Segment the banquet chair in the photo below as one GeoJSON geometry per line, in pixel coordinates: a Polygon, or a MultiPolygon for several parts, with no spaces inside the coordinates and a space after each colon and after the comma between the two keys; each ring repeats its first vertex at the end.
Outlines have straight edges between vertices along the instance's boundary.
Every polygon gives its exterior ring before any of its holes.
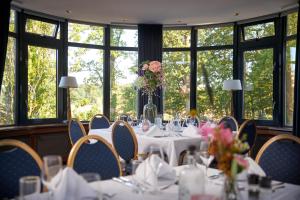
{"type": "Polygon", "coordinates": [[[127,121],[129,117],[130,116],[126,114],[122,114],[119,116],[119,120],[121,120],[127,122],[127,121]]]}
{"type": "Polygon", "coordinates": [[[86,136],[86,132],[81,122],[77,119],[73,119],[69,121],[68,128],[70,141],[73,146],[81,137],[86,136]]]}
{"type": "Polygon", "coordinates": [[[72,148],[67,161],[67,166],[73,168],[78,174],[85,173],[97,173],[101,176],[101,180],[110,179],[114,177],[118,177],[122,175],[120,162],[117,155],[115,151],[109,143],[103,138],[99,136],[95,135],[88,135],[81,138],[76,142],[72,148]],[[92,138],[93,141],[89,142],[92,138]]]}
{"type": "Polygon", "coordinates": [[[19,179],[24,176],[39,176],[42,168],[43,163],[41,159],[37,153],[30,147],[26,144],[20,141],[11,139],[5,139],[0,141],[0,149],[1,147],[0,156],[0,199],[8,198],[9,199],[13,198],[19,194],[19,179]]]}
{"type": "MultiPolygon", "coordinates": [[[[195,120],[195,121],[197,128],[200,122],[200,120],[196,115],[195,120]]],[[[186,120],[184,120],[182,124],[182,127],[186,127],[189,125],[186,124],[186,120]]],[[[187,117],[190,118],[190,116],[187,117]]]]}
{"type": "Polygon", "coordinates": [[[300,185],[300,172],[299,168],[300,164],[300,138],[292,135],[286,134],[282,134],[272,138],[265,143],[261,148],[257,155],[255,160],[265,172],[267,176],[269,176],[274,180],[294,184],[300,185]]]}
{"type": "Polygon", "coordinates": [[[89,124],[89,130],[94,129],[100,129],[109,128],[110,126],[109,120],[108,119],[105,115],[101,114],[96,114],[91,120],[89,124]]]}
{"type": "Polygon", "coordinates": [[[249,146],[249,150],[243,153],[249,153],[250,157],[251,155],[253,146],[254,146],[256,138],[256,125],[254,120],[248,120],[244,121],[239,129],[237,137],[242,141],[245,142],[247,142],[249,146]]]}
{"type": "Polygon", "coordinates": [[[228,128],[232,130],[230,131],[238,131],[238,124],[235,118],[231,116],[226,116],[222,118],[218,123],[218,125],[223,124],[224,126],[224,128],[228,128]]]}
{"type": "Polygon", "coordinates": [[[131,169],[130,162],[133,159],[137,159],[138,153],[138,145],[136,136],[132,128],[127,122],[120,120],[119,120],[114,123],[114,125],[112,129],[112,142],[115,149],[118,154],[126,163],[125,171],[127,175],[131,173],[131,169]]]}

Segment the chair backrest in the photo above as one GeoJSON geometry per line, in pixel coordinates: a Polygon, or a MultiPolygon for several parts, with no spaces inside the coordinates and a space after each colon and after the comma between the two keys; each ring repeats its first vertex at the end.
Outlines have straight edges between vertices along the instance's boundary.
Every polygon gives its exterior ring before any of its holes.
{"type": "Polygon", "coordinates": [[[121,120],[127,122],[127,121],[129,117],[130,116],[126,114],[122,114],[119,116],[119,120],[121,120]]]}
{"type": "Polygon", "coordinates": [[[112,129],[112,140],[114,147],[121,158],[128,162],[132,159],[137,159],[138,149],[138,145],[137,141],[136,136],[132,128],[127,122],[120,120],[119,120],[114,123],[114,125],[112,129]]]}
{"type": "Polygon", "coordinates": [[[254,145],[256,137],[256,125],[254,120],[248,120],[244,121],[239,129],[238,134],[238,138],[242,140],[243,142],[247,142],[249,146],[249,152],[251,153],[252,148],[254,145]]]}
{"type": "Polygon", "coordinates": [[[109,143],[103,138],[99,136],[95,135],[88,135],[83,137],[76,142],[72,148],[68,158],[67,166],[72,168],[78,173],[97,173],[101,176],[101,180],[110,179],[114,177],[118,177],[122,175],[120,162],[117,155],[115,151],[109,143]],[[89,143],[90,139],[97,140],[89,143]]]}
{"type": "Polygon", "coordinates": [[[220,120],[218,124],[221,125],[219,124],[223,124],[225,128],[230,128],[232,132],[233,131],[238,131],[238,124],[235,118],[231,116],[226,116],[224,117],[220,120]]]}
{"type": "Polygon", "coordinates": [[[19,194],[19,179],[24,176],[40,176],[40,174],[43,163],[41,159],[37,153],[30,147],[26,144],[20,141],[11,139],[5,139],[0,141],[0,149],[1,147],[0,156],[0,199],[5,198],[13,198],[19,194]]]}
{"type": "Polygon", "coordinates": [[[70,141],[73,146],[81,137],[82,137],[86,135],[86,132],[81,122],[77,119],[74,119],[70,120],[68,125],[69,135],[70,141]]]}
{"type": "Polygon", "coordinates": [[[91,120],[89,124],[89,130],[94,129],[100,129],[109,128],[110,126],[109,120],[108,119],[105,115],[101,114],[96,114],[91,120]]]}
{"type": "MultiPolygon", "coordinates": [[[[200,120],[196,115],[195,120],[196,126],[199,126],[200,122],[200,120]]],[[[186,122],[186,120],[184,120],[182,124],[183,127],[187,127],[188,126],[186,122]]],[[[190,116],[187,117],[190,118],[190,116]]]]}
{"type": "Polygon", "coordinates": [[[261,148],[257,155],[255,160],[262,168],[265,172],[267,176],[271,176],[273,180],[275,180],[300,185],[300,172],[299,168],[300,164],[300,138],[295,136],[286,134],[282,134],[274,137],[267,141],[261,148]]]}

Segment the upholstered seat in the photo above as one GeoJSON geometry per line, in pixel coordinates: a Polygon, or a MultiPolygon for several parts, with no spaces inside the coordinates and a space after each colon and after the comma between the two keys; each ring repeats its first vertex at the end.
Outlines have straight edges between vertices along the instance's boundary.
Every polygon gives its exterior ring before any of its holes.
{"type": "Polygon", "coordinates": [[[77,119],[73,119],[71,120],[70,120],[68,125],[69,135],[70,141],[73,146],[81,137],[82,137],[86,135],[85,129],[84,128],[81,122],[77,119]]]}
{"type": "Polygon", "coordinates": [[[13,198],[19,194],[19,179],[24,176],[40,176],[42,165],[42,160],[35,151],[26,144],[20,141],[10,139],[0,140],[0,149],[1,147],[0,156],[0,199],[5,198],[13,198]]]}
{"type": "Polygon", "coordinates": [[[233,131],[238,131],[238,124],[236,120],[236,119],[231,116],[225,116],[227,117],[223,117],[218,123],[219,125],[222,124],[224,124],[222,125],[226,128],[230,128],[232,132],[233,131]]]}
{"type": "Polygon", "coordinates": [[[254,145],[256,137],[256,128],[255,121],[253,120],[248,120],[244,121],[239,130],[238,134],[238,138],[243,141],[248,143],[249,147],[249,150],[246,152],[245,153],[249,152],[251,157],[251,155],[252,149],[254,145]]]}
{"type": "MultiPolygon", "coordinates": [[[[195,125],[198,126],[200,122],[200,119],[197,117],[195,117],[195,125]]],[[[187,127],[188,126],[186,122],[186,120],[184,120],[182,124],[183,127],[187,127]]],[[[190,118],[190,117],[191,116],[187,117],[190,118]]]]}
{"type": "Polygon", "coordinates": [[[299,168],[300,164],[300,138],[290,135],[286,134],[282,134],[274,137],[267,141],[262,147],[256,157],[256,161],[262,168],[265,172],[267,176],[270,176],[274,180],[300,185],[300,172],[299,168]]]}
{"type": "Polygon", "coordinates": [[[72,148],[69,156],[67,165],[72,168],[78,173],[86,173],[91,172],[100,174],[102,180],[110,179],[114,177],[119,177],[121,174],[121,167],[120,162],[117,155],[115,151],[111,146],[106,140],[99,136],[93,135],[89,135],[83,137],[77,141],[72,148]],[[88,141],[91,139],[95,140],[91,142],[88,141]]]}
{"type": "Polygon", "coordinates": [[[89,124],[89,129],[98,129],[109,128],[110,126],[110,125],[109,121],[107,117],[101,114],[96,114],[91,120],[89,124]]]}

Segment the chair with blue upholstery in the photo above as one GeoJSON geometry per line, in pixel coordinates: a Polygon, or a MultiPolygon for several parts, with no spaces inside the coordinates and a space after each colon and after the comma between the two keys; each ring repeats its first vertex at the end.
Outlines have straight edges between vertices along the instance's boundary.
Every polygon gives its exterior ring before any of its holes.
{"type": "Polygon", "coordinates": [[[86,132],[81,122],[77,119],[74,119],[70,120],[68,125],[69,135],[70,141],[73,146],[81,137],[82,137],[86,135],[86,132]]]}
{"type": "Polygon", "coordinates": [[[244,142],[247,142],[249,146],[249,151],[248,149],[247,152],[244,153],[248,153],[248,151],[250,156],[251,156],[253,147],[255,143],[256,137],[256,125],[254,120],[248,120],[244,121],[239,129],[238,134],[238,138],[244,142]]]}
{"type": "Polygon", "coordinates": [[[24,176],[39,176],[42,168],[43,163],[41,159],[37,153],[30,147],[26,144],[20,141],[11,139],[5,139],[0,141],[0,149],[1,147],[0,156],[0,199],[8,198],[9,199],[13,198],[19,194],[19,179],[24,176]]]}
{"type": "Polygon", "coordinates": [[[127,122],[129,117],[130,117],[130,116],[126,114],[122,114],[119,116],[119,120],[121,120],[127,122]]]}
{"type": "Polygon", "coordinates": [[[72,148],[68,158],[67,166],[73,168],[78,174],[85,173],[97,173],[101,176],[101,180],[110,179],[114,177],[118,177],[122,175],[120,162],[117,154],[110,144],[103,138],[99,136],[95,135],[88,135],[83,137],[76,142],[72,148]],[[93,141],[90,142],[91,138],[93,141]]]}
{"type": "Polygon", "coordinates": [[[223,124],[224,127],[227,128],[231,129],[231,131],[238,131],[238,124],[235,118],[231,116],[226,116],[222,118],[218,123],[219,125],[222,124],[223,124]]]}
{"type": "Polygon", "coordinates": [[[265,172],[267,176],[269,176],[274,180],[294,184],[300,185],[300,172],[299,168],[300,164],[300,138],[292,135],[286,134],[282,134],[272,138],[265,143],[261,148],[257,155],[255,160],[265,172]]]}
{"type": "Polygon", "coordinates": [[[108,119],[105,115],[101,114],[96,114],[91,120],[89,124],[89,130],[94,129],[100,129],[109,128],[110,126],[109,120],[108,119]]]}
{"type": "Polygon", "coordinates": [[[112,129],[112,139],[113,145],[116,150],[118,154],[126,163],[126,170],[125,170],[128,175],[131,171],[130,162],[133,159],[137,159],[138,153],[138,145],[135,133],[130,125],[124,121],[120,120],[119,120],[114,123],[114,125],[112,129]]]}

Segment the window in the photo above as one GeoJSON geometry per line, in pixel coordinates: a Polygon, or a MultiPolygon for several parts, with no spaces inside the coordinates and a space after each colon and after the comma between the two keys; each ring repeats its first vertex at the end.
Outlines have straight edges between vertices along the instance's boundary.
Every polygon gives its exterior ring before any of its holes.
{"type": "Polygon", "coordinates": [[[56,37],[58,28],[58,24],[50,23],[43,21],[35,20],[28,18],[26,22],[26,24],[25,31],[29,33],[39,34],[40,35],[45,36],[56,37]]]}
{"type": "Polygon", "coordinates": [[[163,96],[164,108],[164,119],[168,120],[172,119],[175,114],[178,113],[183,117],[189,114],[190,107],[190,103],[189,105],[190,99],[190,51],[177,51],[173,52],[163,52],[163,63],[162,65],[164,69],[166,84],[163,96]]]}
{"type": "Polygon", "coordinates": [[[57,66],[57,49],[46,48],[35,46],[30,45],[28,48],[28,101],[28,110],[27,115],[29,120],[30,119],[57,118],[57,110],[56,97],[57,92],[56,88],[57,66]]]}
{"type": "Polygon", "coordinates": [[[223,83],[225,80],[232,79],[233,69],[233,49],[225,49],[223,50],[214,50],[198,51],[197,56],[197,110],[200,115],[209,117],[209,118],[218,120],[224,116],[230,115],[231,93],[222,89],[223,83]],[[206,89],[203,76],[203,66],[207,73],[210,85],[212,89],[213,93],[213,105],[211,105],[206,89]]]}
{"type": "Polygon", "coordinates": [[[275,34],[275,27],[274,22],[266,22],[268,23],[264,23],[253,25],[245,26],[244,29],[244,40],[260,39],[266,37],[274,36],[275,34]]]}
{"type": "Polygon", "coordinates": [[[100,26],[90,25],[74,23],[68,23],[68,40],[69,42],[80,43],[90,44],[99,45],[103,45],[104,43],[104,27],[100,26]]]}
{"type": "Polygon", "coordinates": [[[3,80],[1,87],[0,102],[0,125],[10,125],[15,123],[15,75],[16,53],[16,39],[12,37],[9,37],[8,41],[7,50],[3,80]]]}
{"type": "Polygon", "coordinates": [[[173,118],[175,114],[179,114],[182,118],[188,115],[190,108],[190,76],[191,54],[191,29],[169,29],[167,28],[163,30],[163,59],[162,66],[164,70],[166,86],[163,92],[163,106],[164,110],[163,112],[165,120],[169,120],[173,118]]]}
{"type": "Polygon", "coordinates": [[[138,33],[136,27],[111,27],[110,43],[115,49],[110,51],[110,113],[110,119],[115,120],[121,115],[124,114],[130,115],[132,117],[137,117],[137,100],[138,102],[137,94],[137,90],[134,83],[137,77],[136,72],[138,68],[138,33]]]}
{"type": "Polygon", "coordinates": [[[244,86],[243,84],[244,92],[244,118],[247,119],[270,120],[273,120],[273,65],[273,48],[269,49],[263,49],[247,51],[244,52],[244,86]]]}
{"type": "Polygon", "coordinates": [[[232,45],[233,43],[233,26],[226,26],[222,27],[218,27],[204,28],[199,28],[198,31],[198,40],[197,45],[198,47],[203,46],[213,46],[228,45],[232,45]]]}
{"type": "Polygon", "coordinates": [[[16,27],[15,29],[16,22],[15,24],[16,20],[16,11],[15,10],[11,10],[10,13],[10,17],[9,28],[9,32],[16,32],[16,27]]]}
{"type": "Polygon", "coordinates": [[[290,14],[287,16],[287,36],[296,35],[297,33],[297,26],[298,18],[298,14],[299,13],[295,12],[290,14]]]}

